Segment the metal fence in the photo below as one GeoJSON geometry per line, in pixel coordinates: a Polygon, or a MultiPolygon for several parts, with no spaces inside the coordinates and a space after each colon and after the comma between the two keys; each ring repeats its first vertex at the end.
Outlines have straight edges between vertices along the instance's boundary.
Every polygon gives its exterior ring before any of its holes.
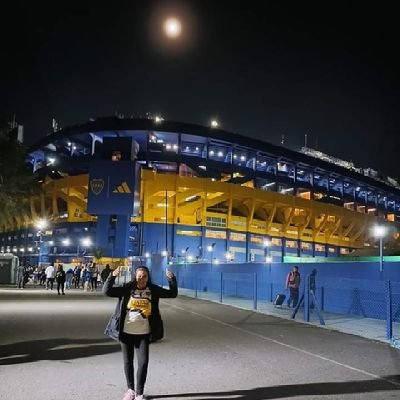
{"type": "MultiPolygon", "coordinates": [[[[378,281],[342,278],[325,278],[316,280],[312,275],[307,275],[300,288],[298,307],[292,308],[287,307],[288,292],[285,286],[285,282],[274,281],[271,275],[252,273],[204,272],[194,273],[177,269],[176,274],[181,294],[200,299],[205,299],[286,318],[301,319],[307,322],[325,325],[332,329],[363,336],[378,340],[390,340],[394,343],[400,336],[400,282],[386,281],[378,281]],[[276,307],[272,302],[278,294],[284,294],[286,298],[282,306],[276,307]]],[[[157,276],[152,280],[165,286],[167,282],[163,271],[157,276]]]]}

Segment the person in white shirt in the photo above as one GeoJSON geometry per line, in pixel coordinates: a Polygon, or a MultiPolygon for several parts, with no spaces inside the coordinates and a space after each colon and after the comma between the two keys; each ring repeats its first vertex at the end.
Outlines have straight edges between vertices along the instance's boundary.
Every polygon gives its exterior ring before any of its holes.
{"type": "Polygon", "coordinates": [[[55,275],[55,271],[54,266],[50,265],[46,268],[45,272],[47,281],[46,286],[47,290],[53,290],[53,287],[55,275]]]}

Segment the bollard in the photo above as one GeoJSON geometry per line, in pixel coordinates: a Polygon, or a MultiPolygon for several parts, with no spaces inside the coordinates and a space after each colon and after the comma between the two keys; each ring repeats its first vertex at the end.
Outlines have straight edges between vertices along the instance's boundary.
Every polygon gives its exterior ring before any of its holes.
{"type": "Polygon", "coordinates": [[[223,301],[223,274],[221,271],[220,276],[220,303],[224,302],[223,301]]]}
{"type": "Polygon", "coordinates": [[[254,289],[253,294],[254,298],[253,301],[253,309],[256,310],[257,310],[257,275],[258,274],[254,273],[254,289]]]}

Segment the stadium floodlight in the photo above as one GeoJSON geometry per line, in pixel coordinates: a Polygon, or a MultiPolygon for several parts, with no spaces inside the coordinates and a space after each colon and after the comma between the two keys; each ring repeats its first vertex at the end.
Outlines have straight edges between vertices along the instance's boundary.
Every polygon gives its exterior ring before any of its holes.
{"type": "Polygon", "coordinates": [[[92,242],[90,238],[83,238],[81,241],[82,246],[87,247],[91,246],[92,244],[92,242]]]}
{"type": "Polygon", "coordinates": [[[47,227],[48,223],[46,219],[42,218],[38,220],[35,225],[36,225],[36,227],[40,230],[45,229],[47,227]]]}
{"type": "Polygon", "coordinates": [[[65,246],[69,246],[70,244],[70,239],[68,238],[66,238],[62,240],[62,244],[65,246]]]}

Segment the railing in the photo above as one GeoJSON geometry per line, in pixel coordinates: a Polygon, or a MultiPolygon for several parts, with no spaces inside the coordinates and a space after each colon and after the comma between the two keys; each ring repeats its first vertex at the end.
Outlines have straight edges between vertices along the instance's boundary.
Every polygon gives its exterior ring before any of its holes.
{"type": "MultiPolygon", "coordinates": [[[[215,301],[251,310],[255,310],[280,317],[302,319],[307,322],[324,324],[333,329],[360,335],[378,340],[390,340],[395,344],[396,338],[400,338],[400,282],[388,281],[374,281],[358,279],[338,278],[332,278],[310,279],[310,274],[305,278],[300,289],[298,306],[294,308],[288,308],[287,303],[289,293],[285,287],[285,282],[275,282],[271,275],[260,276],[256,273],[201,272],[197,273],[189,272],[176,268],[176,273],[180,294],[200,299],[215,301]],[[286,294],[285,303],[280,307],[274,306],[273,301],[278,294],[286,294]]],[[[160,274],[152,279],[157,283],[165,285],[166,281],[164,273],[160,274]]]]}

